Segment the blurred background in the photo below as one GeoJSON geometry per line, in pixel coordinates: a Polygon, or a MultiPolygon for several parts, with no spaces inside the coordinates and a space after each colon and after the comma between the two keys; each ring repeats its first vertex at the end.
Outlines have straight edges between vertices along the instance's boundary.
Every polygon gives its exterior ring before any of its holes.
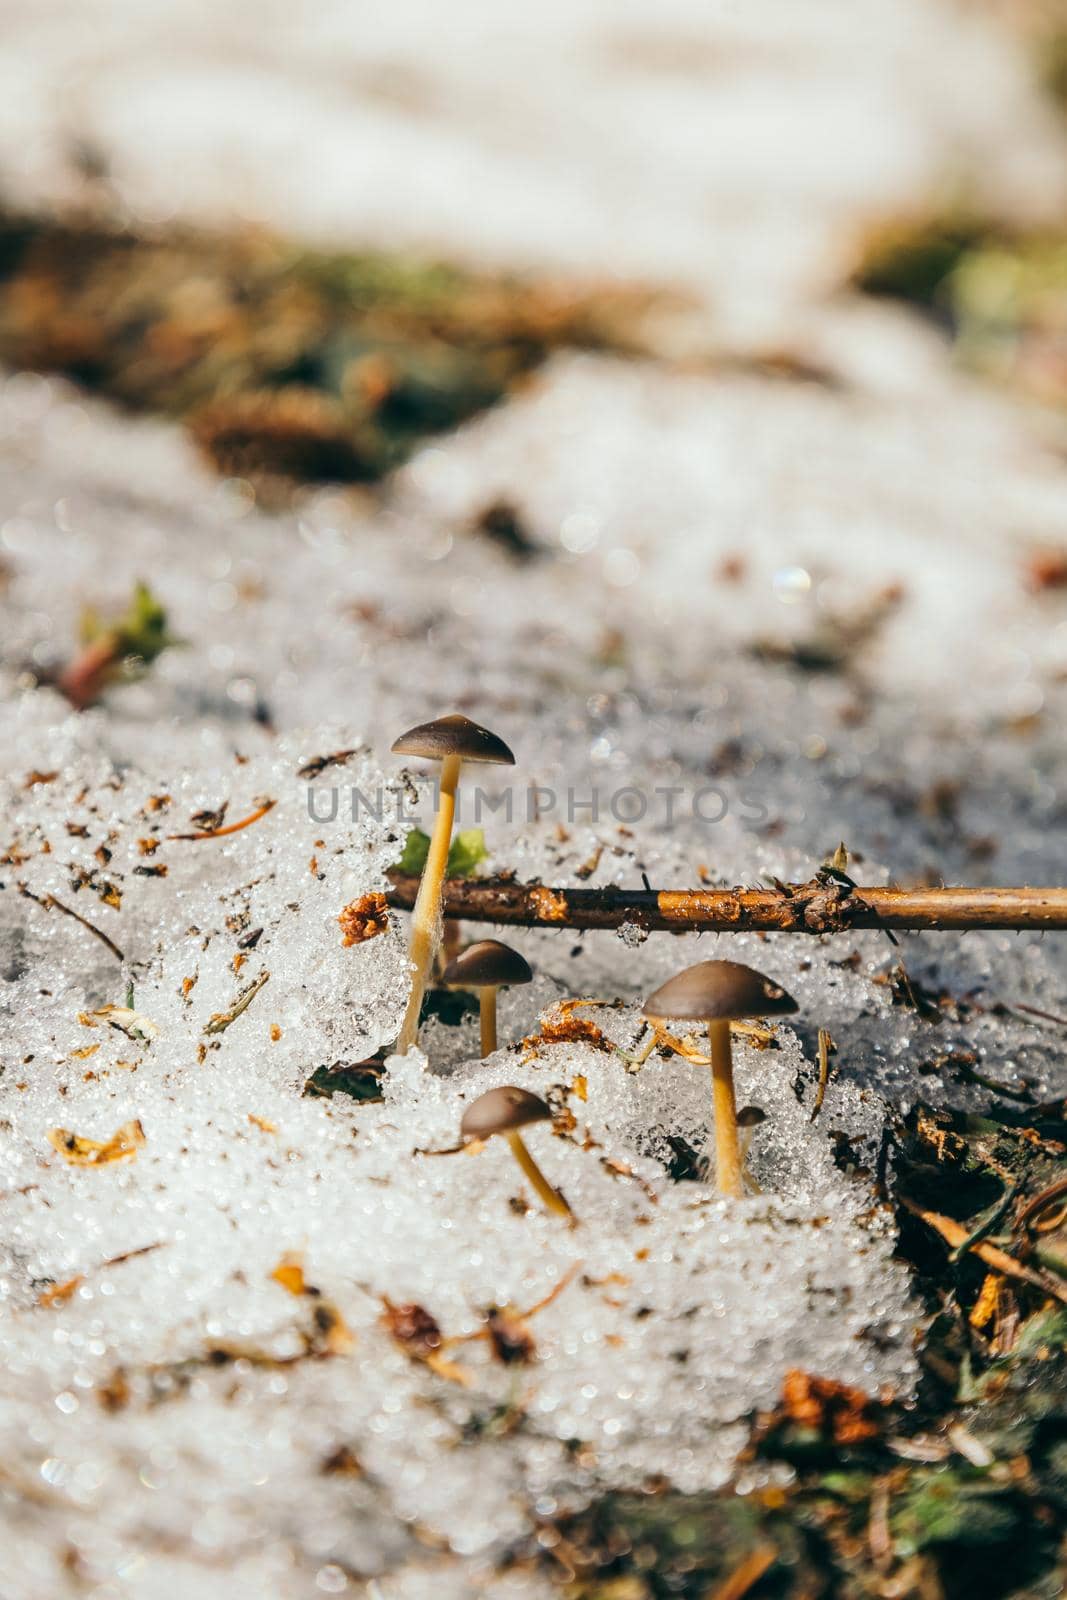
{"type": "Polygon", "coordinates": [[[837,286],[853,264],[857,232],[888,214],[956,201],[1026,222],[1063,217],[1066,162],[1055,94],[1063,91],[1063,6],[1053,0],[857,0],[857,4],[669,0],[656,7],[592,0],[521,8],[408,0],[384,8],[338,0],[311,8],[188,1],[9,4],[0,130],[5,190],[10,203],[44,207],[85,201],[90,188],[137,222],[259,223],[318,244],[412,247],[481,264],[567,269],[695,287],[714,297],[726,335],[778,329],[790,310],[837,286]]]}

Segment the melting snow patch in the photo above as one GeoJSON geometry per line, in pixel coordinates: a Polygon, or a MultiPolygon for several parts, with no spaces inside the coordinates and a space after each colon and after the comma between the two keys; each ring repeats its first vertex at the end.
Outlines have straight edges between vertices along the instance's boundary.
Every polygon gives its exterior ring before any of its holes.
{"type": "MultiPolygon", "coordinates": [[[[722,1484],[732,1473],[747,1414],[776,1400],[785,1370],[797,1365],[868,1389],[910,1390],[915,1317],[887,1218],[854,1168],[871,1169],[882,1133],[881,1103],[868,1091],[835,1083],[813,1123],[811,1063],[785,1028],[768,1049],[737,1043],[738,1094],[767,1112],[748,1155],[753,1194],[724,1201],[702,1179],[710,1112],[708,1069],[656,1052],[638,1072],[627,1061],[644,1029],[634,1006],[583,1007],[593,1026],[574,1042],[546,1043],[534,1009],[504,1016],[528,1036],[485,1061],[458,1060],[444,1076],[419,1052],[387,1062],[379,1104],[301,1094],[316,1066],[358,1059],[395,1034],[405,997],[405,950],[398,927],[346,948],[336,917],[353,897],[378,890],[397,843],[372,817],[321,842],[293,774],[315,753],[307,741],[285,741],[275,756],[235,766],[227,795],[193,769],[172,782],[97,768],[10,784],[8,856],[5,900],[4,961],[22,963],[7,989],[3,1078],[2,1456],[14,1514],[7,1536],[7,1594],[55,1593],[65,1550],[104,1592],[301,1594],[406,1566],[416,1532],[446,1541],[460,1562],[486,1562],[547,1508],[662,1476],[686,1491],[722,1484]],[[574,1209],[577,1227],[542,1211],[502,1140],[453,1152],[465,1105],[504,1082],[532,1089],[552,1105],[555,1120],[528,1130],[529,1148],[574,1209]],[[48,896],[104,929],[121,924],[125,964],[48,896]]],[[[364,757],[351,757],[358,778],[376,780],[364,757]]]]}

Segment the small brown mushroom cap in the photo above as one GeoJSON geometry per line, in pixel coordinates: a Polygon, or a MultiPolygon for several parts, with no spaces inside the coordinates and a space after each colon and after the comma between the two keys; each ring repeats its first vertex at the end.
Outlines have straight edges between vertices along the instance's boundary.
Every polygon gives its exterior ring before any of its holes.
{"type": "Polygon", "coordinates": [[[526,960],[516,951],[502,942],[494,940],[483,940],[473,944],[448,964],[443,973],[441,981],[448,985],[465,985],[472,988],[519,985],[532,982],[533,974],[526,960]]]}
{"type": "Polygon", "coordinates": [[[462,1117],[460,1131],[462,1140],[485,1140],[496,1134],[510,1132],[534,1122],[551,1120],[552,1113],[547,1103],[535,1094],[516,1086],[502,1086],[488,1091],[480,1096],[468,1106],[462,1117]]]}
{"type": "Polygon", "coordinates": [[[690,967],[666,982],[647,1000],[643,1009],[645,1016],[659,1020],[721,1021],[797,1012],[797,1003],[783,988],[748,966],[729,960],[709,960],[690,967]]]}
{"type": "Polygon", "coordinates": [[[393,743],[392,753],[438,760],[457,755],[464,761],[511,765],[516,764],[512,752],[498,736],[459,713],[453,713],[410,729],[393,743]]]}
{"type": "Polygon", "coordinates": [[[757,1127],[767,1120],[767,1114],[759,1107],[752,1105],[746,1105],[737,1111],[737,1126],[742,1129],[748,1129],[757,1127]]]}

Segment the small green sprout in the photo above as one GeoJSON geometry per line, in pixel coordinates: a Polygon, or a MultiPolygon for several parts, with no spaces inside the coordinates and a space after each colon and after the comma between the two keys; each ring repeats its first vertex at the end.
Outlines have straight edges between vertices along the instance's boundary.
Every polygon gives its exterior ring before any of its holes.
{"type": "MultiPolygon", "coordinates": [[[[487,858],[489,852],[485,843],[484,832],[480,827],[459,831],[451,842],[447,859],[446,874],[449,878],[474,876],[480,863],[487,858]]],[[[397,871],[412,876],[420,875],[425,867],[430,843],[430,837],[420,829],[414,827],[408,834],[402,854],[397,864],[397,871]]]]}
{"type": "Polygon", "coordinates": [[[89,607],[82,613],[81,630],[82,649],[58,681],[58,686],[76,709],[83,709],[94,703],[109,684],[122,677],[131,678],[147,668],[167,648],[180,642],[168,632],[166,612],[147,585],[139,580],[124,615],[109,622],[89,607]]]}

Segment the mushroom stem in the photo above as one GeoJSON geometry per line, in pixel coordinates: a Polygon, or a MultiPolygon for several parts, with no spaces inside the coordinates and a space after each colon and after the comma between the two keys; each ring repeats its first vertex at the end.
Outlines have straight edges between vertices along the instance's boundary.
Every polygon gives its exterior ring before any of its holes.
{"type": "Polygon", "coordinates": [[[739,1148],[729,1020],[710,1020],[708,1028],[711,1055],[716,1153],[716,1183],[720,1193],[734,1197],[742,1196],[742,1166],[739,1148]]]}
{"type": "Polygon", "coordinates": [[[573,1221],[574,1215],[566,1200],[545,1178],[518,1131],[512,1130],[506,1134],[513,1155],[519,1166],[541,1200],[548,1209],[573,1221]]]}
{"type": "Polygon", "coordinates": [[[481,1053],[483,1060],[497,1050],[497,986],[487,985],[479,989],[480,1015],[480,1035],[481,1053]]]}
{"type": "Polygon", "coordinates": [[[441,898],[454,820],[456,792],[463,758],[448,754],[442,761],[438,807],[426,861],[413,911],[409,957],[414,969],[407,1008],[396,1046],[397,1054],[405,1055],[416,1042],[423,999],[434,955],[439,926],[441,898]]]}
{"type": "Polygon", "coordinates": [[[459,921],[453,918],[445,918],[443,923],[441,945],[438,955],[438,960],[441,970],[459,955],[461,940],[461,925],[459,921]]]}
{"type": "Polygon", "coordinates": [[[754,1194],[762,1193],[761,1187],[748,1167],[748,1156],[754,1130],[753,1128],[746,1128],[741,1131],[740,1138],[740,1159],[743,1184],[754,1194]]]}

